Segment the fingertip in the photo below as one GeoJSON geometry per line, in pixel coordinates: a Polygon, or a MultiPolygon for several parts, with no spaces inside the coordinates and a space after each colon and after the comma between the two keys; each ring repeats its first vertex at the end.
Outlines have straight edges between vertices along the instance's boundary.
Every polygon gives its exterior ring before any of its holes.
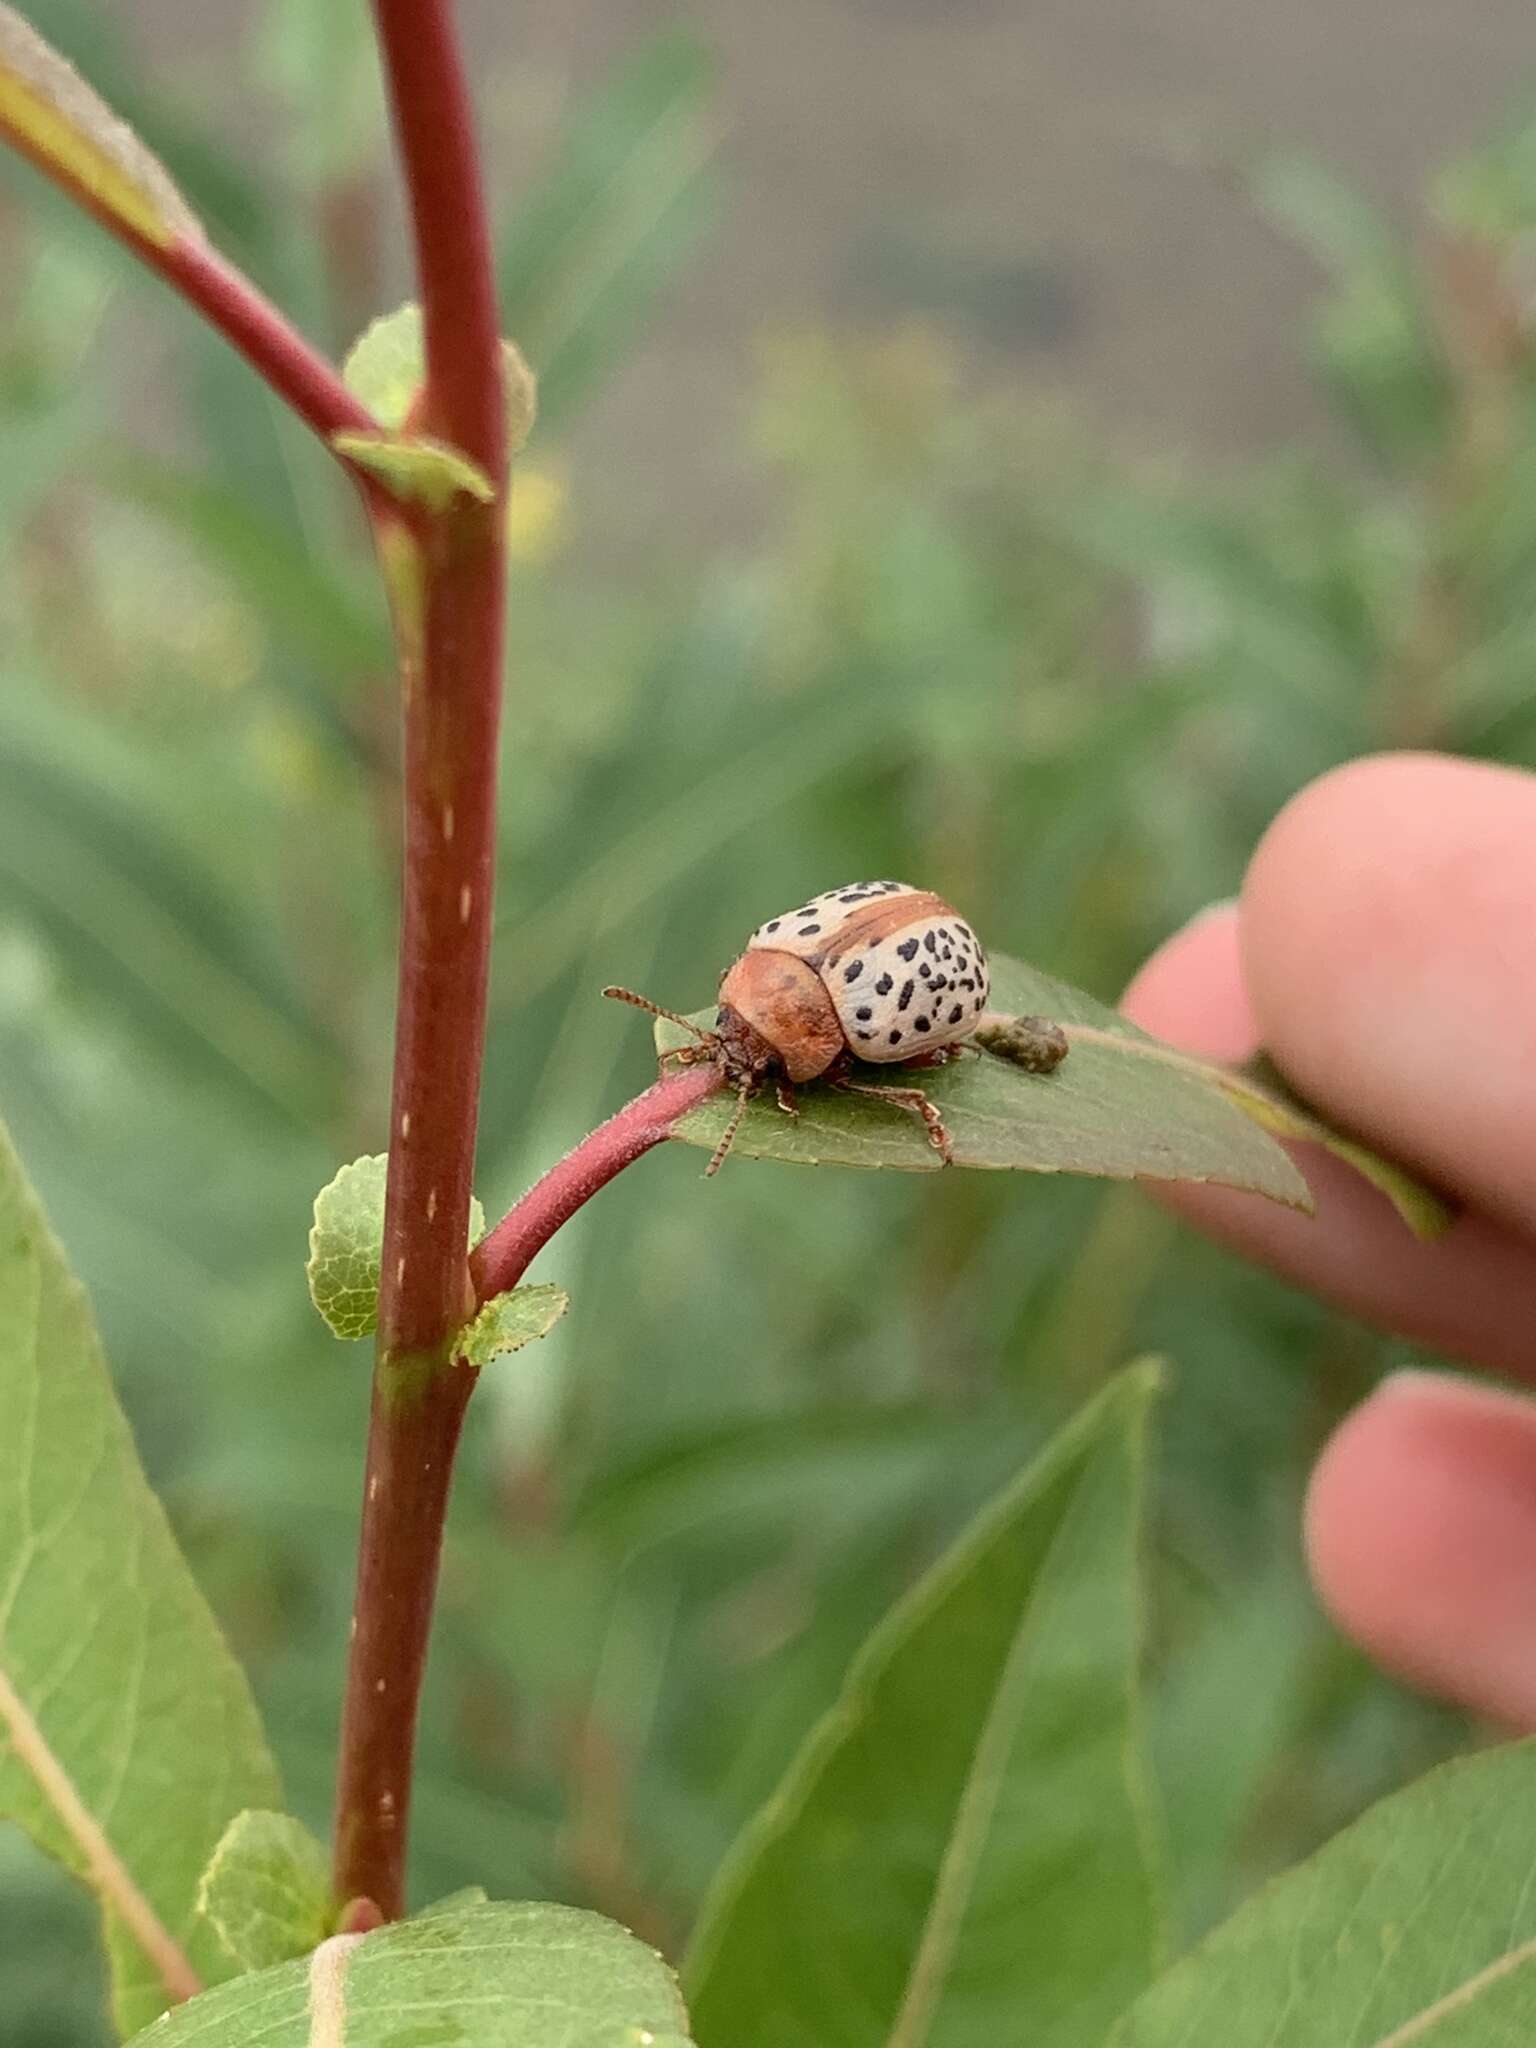
{"type": "Polygon", "coordinates": [[[1239,1062],[1251,1056],[1258,1046],[1258,1034],[1243,982],[1239,950],[1237,902],[1221,900],[1201,911],[1160,947],[1139,971],[1123,995],[1121,1010],[1145,1030],[1187,1052],[1225,1062],[1239,1062]]]}
{"type": "Polygon", "coordinates": [[[1513,1726],[1536,1727],[1536,1404],[1513,1394],[1431,1374],[1415,1373],[1391,1377],[1335,1432],[1313,1475],[1304,1516],[1309,1563],[1320,1598],[1339,1627],[1380,1663],[1412,1684],[1513,1726]]]}
{"type": "Polygon", "coordinates": [[[1469,1199],[1528,1229],[1536,1219],[1536,1178],[1522,1137],[1536,1111],[1530,1018],[1536,1011],[1536,957],[1524,941],[1536,906],[1536,778],[1522,771],[1427,753],[1368,756],[1327,773],[1296,796],[1275,819],[1251,861],[1241,897],[1241,971],[1267,1048],[1309,1099],[1469,1199]]]}

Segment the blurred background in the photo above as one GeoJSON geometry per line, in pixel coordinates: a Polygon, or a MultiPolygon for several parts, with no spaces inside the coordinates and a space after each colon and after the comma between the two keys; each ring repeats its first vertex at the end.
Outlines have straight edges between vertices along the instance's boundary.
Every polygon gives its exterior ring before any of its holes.
{"type": "MultiPolygon", "coordinates": [[[[950,895],[991,941],[1111,998],[1159,935],[1238,882],[1252,840],[1291,791],[1331,763],[1382,744],[1429,744],[1532,765],[1536,750],[1536,89],[1536,38],[1515,0],[1342,0],[1330,9],[1103,0],[1074,8],[705,0],[686,18],[620,0],[507,9],[466,4],[492,157],[508,325],[543,376],[544,416],[518,480],[499,935],[478,1189],[493,1214],[651,1072],[646,1028],[596,996],[613,979],[691,1008],[763,915],[843,878],[906,873],[950,895]]],[[[622,1179],[539,1264],[576,1298],[561,1329],[479,1390],[449,1540],[417,1795],[415,1898],[467,1883],[594,1904],[676,1950],[724,1845],[767,1792],[869,1626],[958,1525],[1112,1369],[1148,1347],[1172,1359],[1149,1562],[1152,1713],[1184,1937],[1469,1731],[1371,1674],[1314,1612],[1297,1561],[1298,1490],[1316,1444],[1397,1350],[1184,1236],[1133,1190],[980,1175],[910,1180],[736,1165],[706,1188],[697,1154],[671,1147],[622,1179]]],[[[31,174],[5,161],[0,194],[0,1105],[94,1299],[144,1456],[261,1697],[295,1809],[326,1831],[370,1362],[323,1334],[302,1283],[310,1198],[340,1160],[384,1143],[398,799],[388,641],[375,577],[346,488],[234,357],[31,174]]],[[[335,349],[409,290],[362,5],[32,0],[26,11],[162,153],[223,246],[335,349]]],[[[103,2039],[88,1907],[12,1833],[0,1833],[0,2008],[16,2048],[92,2048],[103,2039]]]]}

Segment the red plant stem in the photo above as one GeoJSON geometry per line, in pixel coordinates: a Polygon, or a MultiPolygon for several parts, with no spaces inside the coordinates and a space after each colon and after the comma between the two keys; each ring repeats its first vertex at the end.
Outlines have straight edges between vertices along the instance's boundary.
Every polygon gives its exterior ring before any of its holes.
{"type": "Polygon", "coordinates": [[[671,1134],[675,1122],[723,1085],[723,1069],[711,1063],[682,1068],[667,1075],[586,1137],[527,1192],[477,1246],[469,1262],[477,1305],[516,1286],[534,1257],[562,1225],[618,1173],[671,1134]]]}
{"type": "Polygon", "coordinates": [[[395,1056],[378,1335],[353,1631],[341,1732],[335,1832],[336,1895],[371,1897],[388,1919],[401,1915],[415,1733],[453,1461],[473,1375],[453,1365],[451,1341],[474,1307],[465,1251],[484,1039],[494,871],[496,775],[504,623],[506,438],[502,363],[489,235],[468,97],[448,0],[374,0],[416,238],[428,363],[423,422],[460,446],[497,486],[491,505],[462,498],[428,520],[420,537],[423,610],[419,665],[407,631],[403,645],[405,842],[395,1056]]]}
{"type": "MultiPolygon", "coordinates": [[[[331,435],[341,431],[380,432],[380,422],[348,389],[337,370],[300,333],[256,285],[194,234],[184,233],[163,244],[151,238],[69,176],[60,163],[8,131],[3,138],[170,285],[237,349],[272,389],[329,445],[331,435]]],[[[382,494],[382,487],[354,471],[369,492],[382,494]]]]}
{"type": "Polygon", "coordinates": [[[328,445],[337,432],[380,433],[379,421],[345,385],[336,369],[296,331],[291,322],[239,271],[209,246],[181,238],[165,248],[124,235],[146,264],[164,278],[220,332],[303,421],[328,445]]]}
{"type": "Polygon", "coordinates": [[[505,399],[500,367],[500,327],[493,256],[477,146],[451,0],[374,0],[374,11],[389,78],[397,139],[413,223],[422,300],[427,379],[426,427],[460,448],[489,475],[499,480],[505,467],[505,399]]]}

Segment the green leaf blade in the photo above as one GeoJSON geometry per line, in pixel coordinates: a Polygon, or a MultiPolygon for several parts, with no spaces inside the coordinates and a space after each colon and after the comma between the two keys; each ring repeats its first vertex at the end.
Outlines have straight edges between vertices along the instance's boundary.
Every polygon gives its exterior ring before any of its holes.
{"type": "MultiPolygon", "coordinates": [[[[376,1329],[382,1250],[388,1155],[365,1155],[343,1166],[315,1198],[306,1274],[312,1301],[334,1336],[349,1341],[369,1335],[376,1329]]],[[[468,1240],[472,1245],[485,1230],[483,1206],[472,1196],[468,1240]]]]}
{"type": "Polygon", "coordinates": [[[157,247],[166,248],[179,239],[202,240],[201,226],[164,167],[62,57],[9,5],[0,5],[0,135],[81,201],[157,247]]]}
{"type": "Polygon", "coordinates": [[[835,1706],[737,1849],[706,1903],[686,1975],[701,2036],[748,2048],[817,2041],[843,2048],[970,2048],[978,2041],[1026,2040],[1043,2048],[1099,2048],[1106,2028],[1151,1974],[1161,1933],[1134,1681],[1140,1631],[1136,1546],[1145,1417],[1157,1378],[1147,1367],[1128,1373],[980,1518],[868,1641],[835,1706]]]}
{"type": "Polygon", "coordinates": [[[441,511],[457,497],[467,496],[481,503],[491,503],[496,489],[488,476],[460,450],[431,436],[344,431],[331,435],[331,445],[341,455],[376,478],[403,499],[425,505],[430,510],[441,511]]]}
{"type": "MultiPolygon", "coordinates": [[[[860,1069],[860,1080],[916,1082],[940,1109],[951,1134],[956,1165],[1121,1178],[1215,1181],[1265,1194],[1296,1207],[1309,1206],[1305,1182],[1282,1148],[1227,1097],[1206,1069],[1158,1057],[1158,1044],[1104,1005],[1031,967],[994,953],[992,1002],[997,1011],[1050,1018],[1067,1028],[1071,1052],[1051,1074],[1032,1074],[990,1054],[968,1051],[946,1067],[912,1073],[885,1068],[860,1069]]],[[[748,1157],[933,1172],[941,1165],[917,1118],[878,1102],[812,1086],[799,1092],[799,1120],[787,1119],[768,1094],[750,1103],[733,1150],[748,1157]]],[[[679,1123],[674,1134],[686,1142],[713,1148],[731,1111],[728,1100],[709,1100],[679,1123]]],[[[687,1042],[680,1031],[662,1022],[656,1036],[663,1051],[687,1042]]],[[[713,1010],[697,1020],[712,1024],[713,1010]]]]}
{"type": "Polygon", "coordinates": [[[1385,2048],[1484,2048],[1487,2043],[1530,2039],[1536,2027],[1536,1893],[1531,1886],[1530,1811],[1536,1796],[1536,1744],[1528,1742],[1449,1763],[1375,1807],[1306,1862],[1271,1884],[1146,1992],[1112,2035],[1113,2048],[1184,2048],[1219,2039],[1223,2048],[1312,2048],[1327,2041],[1385,2048]]]}
{"type": "Polygon", "coordinates": [[[115,2015],[125,2032],[143,2025],[166,2007],[177,1954],[206,1982],[229,1974],[230,1961],[195,1909],[199,1878],[231,1816],[243,1806],[274,1806],[278,1787],[250,1694],[174,1543],[110,1387],[93,1320],[5,1135],[0,1128],[0,1812],[18,1821],[45,1852],[89,1882],[101,1898],[112,1965],[115,2015]]]}
{"type": "Polygon", "coordinates": [[[331,1931],[335,1913],[325,1849],[299,1821],[283,1813],[247,1810],[237,1815],[221,1838],[199,1885],[197,1906],[240,1971],[258,1970],[311,1952],[331,1931]]]}
{"type": "Polygon", "coordinates": [[[687,2017],[671,1971],[647,1945],[596,1914],[558,1905],[493,1903],[446,1908],[357,1937],[337,1937],[310,1962],[292,1962],[242,1977],[182,2006],[140,2039],[159,2048],[244,2048],[258,2038],[264,2048],[309,2048],[321,2038],[350,2048],[611,2048],[690,2048],[687,2017]],[[328,2034],[313,2023],[322,2007],[333,2023],[328,2034]]]}
{"type": "Polygon", "coordinates": [[[563,1289],[545,1283],[514,1288],[487,1301],[473,1321],[461,1332],[457,1341],[459,1357],[472,1366],[482,1367],[498,1356],[516,1351],[546,1335],[569,1309],[570,1297],[563,1289]]]}
{"type": "MultiPolygon", "coordinates": [[[[1007,955],[991,955],[993,1013],[1050,1020],[1063,1027],[1071,1050],[1053,1071],[1038,1074],[973,1046],[948,1066],[928,1070],[858,1066],[860,1082],[917,1085],[939,1107],[950,1134],[955,1166],[1130,1179],[1208,1182],[1262,1195],[1307,1212],[1313,1207],[1305,1179],[1276,1137],[1321,1143],[1379,1187],[1417,1235],[1434,1236],[1450,1221],[1445,1205],[1403,1169],[1335,1131],[1279,1087],[1166,1046],[1093,997],[1007,955]]],[[[918,1119],[897,1108],[821,1085],[798,1090],[798,1118],[786,1117],[768,1092],[749,1103],[732,1150],[742,1156],[796,1163],[938,1171],[941,1163],[918,1119]]],[[[727,1094],[709,1100],[678,1122],[672,1136],[713,1151],[735,1106],[727,1094]]],[[[654,1030],[658,1051],[667,1054],[692,1040],[663,1018],[654,1030]]],[[[706,1030],[714,1023],[714,1010],[696,1012],[693,1021],[706,1030]]]]}

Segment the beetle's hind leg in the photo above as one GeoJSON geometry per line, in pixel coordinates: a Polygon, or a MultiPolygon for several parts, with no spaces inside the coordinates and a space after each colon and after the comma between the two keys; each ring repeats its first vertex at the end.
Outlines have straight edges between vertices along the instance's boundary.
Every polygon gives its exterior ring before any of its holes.
{"type": "Polygon", "coordinates": [[[832,1085],[840,1090],[884,1101],[921,1118],[925,1125],[929,1142],[940,1154],[945,1166],[953,1163],[952,1141],[939,1109],[921,1089],[857,1082],[843,1076],[832,1079],[832,1085]]]}

